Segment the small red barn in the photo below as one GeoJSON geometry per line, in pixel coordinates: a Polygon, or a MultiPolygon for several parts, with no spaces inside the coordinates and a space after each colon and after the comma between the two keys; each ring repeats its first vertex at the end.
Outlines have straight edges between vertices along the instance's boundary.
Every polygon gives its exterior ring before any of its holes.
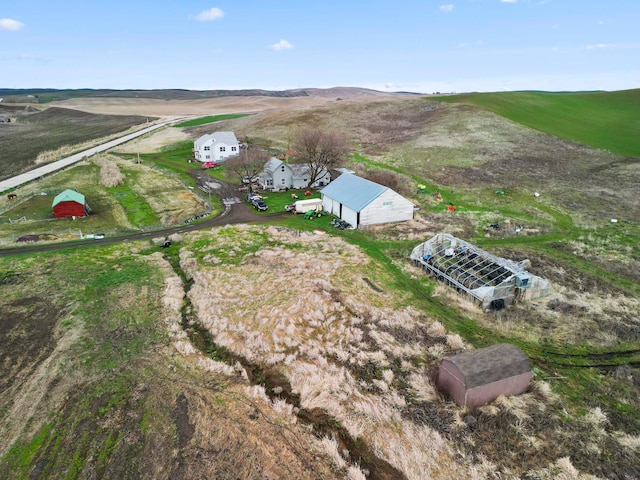
{"type": "Polygon", "coordinates": [[[474,408],[488,403],[502,395],[508,396],[522,394],[528,389],[532,373],[529,359],[526,354],[513,344],[498,344],[490,347],[469,352],[443,359],[440,364],[438,374],[438,386],[440,390],[445,392],[457,403],[463,407],[474,408]]]}
{"type": "Polygon", "coordinates": [[[89,212],[89,208],[83,195],[71,189],[67,189],[55,197],[52,204],[54,218],[63,218],[88,216],[89,212]]]}

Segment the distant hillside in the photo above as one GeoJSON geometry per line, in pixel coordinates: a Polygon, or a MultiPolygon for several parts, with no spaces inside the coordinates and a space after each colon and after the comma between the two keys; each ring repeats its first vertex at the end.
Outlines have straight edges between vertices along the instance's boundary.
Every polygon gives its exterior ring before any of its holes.
{"type": "Polygon", "coordinates": [[[432,99],[452,103],[466,103],[482,107],[509,119],[538,130],[598,148],[625,155],[640,157],[640,137],[639,133],[640,117],[640,89],[612,92],[555,93],[539,92],[522,92],[476,93],[450,96],[430,97],[432,99]]]}
{"type": "Polygon", "coordinates": [[[336,87],[327,89],[309,88],[275,91],[256,89],[230,90],[195,90],[173,89],[149,90],[122,90],[100,89],[73,89],[69,90],[47,89],[0,89],[0,98],[4,97],[6,102],[25,102],[26,98],[41,103],[47,103],[53,101],[61,101],[73,98],[98,97],[121,98],[141,98],[171,100],[192,100],[230,96],[257,96],[276,97],[280,98],[309,96],[350,98],[366,96],[383,95],[384,93],[369,89],[353,87],[336,87]]]}

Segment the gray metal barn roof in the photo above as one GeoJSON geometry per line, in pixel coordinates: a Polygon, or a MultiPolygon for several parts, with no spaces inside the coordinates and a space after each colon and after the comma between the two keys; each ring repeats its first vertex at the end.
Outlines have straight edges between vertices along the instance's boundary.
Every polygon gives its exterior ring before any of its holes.
{"type": "Polygon", "coordinates": [[[531,370],[529,358],[517,346],[503,343],[477,350],[468,352],[444,359],[454,364],[464,377],[467,389],[490,383],[522,374],[531,370]]]}
{"type": "Polygon", "coordinates": [[[354,211],[359,212],[388,189],[388,187],[383,186],[352,174],[344,173],[326,187],[321,190],[322,195],[327,196],[349,208],[354,211]]]}
{"type": "Polygon", "coordinates": [[[226,131],[224,132],[215,132],[211,134],[205,134],[198,138],[195,143],[199,145],[211,139],[215,143],[235,144],[239,143],[234,133],[226,131]]]}

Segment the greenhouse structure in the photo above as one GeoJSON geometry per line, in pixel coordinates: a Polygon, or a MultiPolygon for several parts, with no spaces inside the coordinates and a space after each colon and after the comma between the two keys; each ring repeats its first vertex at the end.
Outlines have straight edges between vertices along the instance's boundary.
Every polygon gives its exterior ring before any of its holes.
{"type": "Polygon", "coordinates": [[[518,300],[529,300],[550,295],[551,287],[548,281],[532,274],[525,270],[524,265],[529,261],[517,262],[495,256],[465,241],[445,233],[440,233],[414,248],[411,254],[411,260],[434,277],[454,288],[459,292],[467,295],[479,304],[483,310],[499,310],[518,300]]]}

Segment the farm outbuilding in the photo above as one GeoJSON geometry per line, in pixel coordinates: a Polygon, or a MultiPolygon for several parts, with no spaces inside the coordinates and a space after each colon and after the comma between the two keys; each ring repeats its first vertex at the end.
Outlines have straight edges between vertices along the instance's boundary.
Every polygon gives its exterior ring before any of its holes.
{"type": "Polygon", "coordinates": [[[388,187],[378,184],[349,173],[344,173],[322,190],[321,189],[323,209],[356,227],[412,220],[414,208],[413,203],[388,187]]]}
{"type": "Polygon", "coordinates": [[[440,363],[438,373],[438,388],[449,395],[456,403],[463,407],[474,408],[489,403],[501,395],[509,396],[518,395],[527,391],[532,375],[530,361],[526,354],[515,345],[507,344],[498,344],[490,347],[476,350],[445,358],[440,363]]]}
{"type": "Polygon", "coordinates": [[[551,287],[549,282],[526,271],[524,267],[528,261],[516,262],[495,256],[471,244],[449,234],[441,233],[414,248],[410,257],[413,262],[441,281],[472,298],[485,310],[491,309],[499,310],[517,300],[529,300],[546,296],[550,294],[551,287]]]}
{"type": "Polygon", "coordinates": [[[84,195],[76,191],[69,189],[67,189],[55,197],[52,204],[54,218],[63,218],[88,216],[90,211],[89,207],[86,202],[84,195]]]}

